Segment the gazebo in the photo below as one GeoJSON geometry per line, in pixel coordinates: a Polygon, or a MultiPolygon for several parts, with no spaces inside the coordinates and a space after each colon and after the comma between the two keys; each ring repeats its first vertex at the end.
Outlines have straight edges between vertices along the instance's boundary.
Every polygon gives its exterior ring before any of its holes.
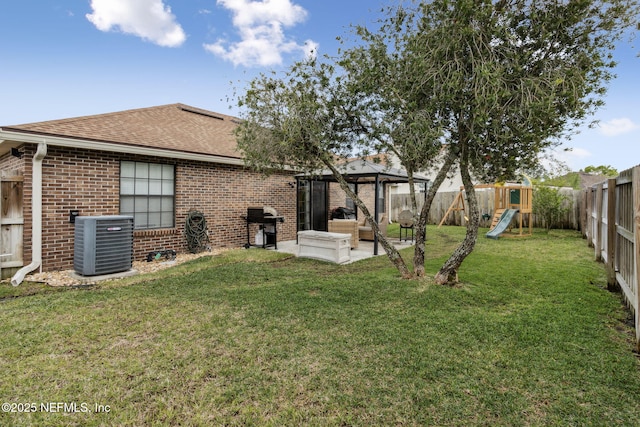
{"type": "MultiPolygon", "coordinates": [[[[326,231],[328,226],[330,201],[328,188],[328,184],[337,181],[330,169],[324,169],[311,174],[296,174],[297,194],[296,206],[297,212],[297,231],[310,230],[326,231]]],[[[385,211],[384,202],[387,184],[409,183],[409,178],[406,171],[368,160],[356,159],[341,164],[337,167],[342,173],[343,178],[352,186],[354,193],[358,194],[359,186],[372,184],[374,193],[374,205],[373,213],[374,221],[379,222],[380,214],[385,211]]],[[[423,176],[414,174],[414,182],[428,185],[429,179],[423,176]]],[[[374,255],[378,255],[378,238],[374,236],[374,255]]]]}

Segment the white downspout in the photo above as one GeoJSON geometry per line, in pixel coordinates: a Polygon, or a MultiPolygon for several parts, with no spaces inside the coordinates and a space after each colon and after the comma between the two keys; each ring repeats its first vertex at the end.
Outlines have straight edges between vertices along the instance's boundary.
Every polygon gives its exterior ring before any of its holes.
{"type": "Polygon", "coordinates": [[[42,260],[42,162],[47,153],[47,144],[43,142],[38,144],[37,150],[33,158],[32,179],[32,259],[31,263],[23,267],[12,277],[11,282],[12,286],[18,286],[24,279],[27,274],[41,266],[42,260]]]}

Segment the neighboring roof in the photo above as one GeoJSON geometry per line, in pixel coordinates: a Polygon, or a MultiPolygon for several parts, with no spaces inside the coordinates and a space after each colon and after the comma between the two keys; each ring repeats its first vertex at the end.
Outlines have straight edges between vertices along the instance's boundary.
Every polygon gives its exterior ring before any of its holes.
{"type": "MultiPolygon", "coordinates": [[[[148,154],[159,154],[155,151],[170,151],[166,155],[180,157],[177,153],[188,153],[194,155],[213,156],[231,159],[241,159],[233,132],[240,120],[233,117],[177,103],[167,105],[88,116],[10,126],[0,127],[0,139],[28,142],[35,137],[44,137],[47,144],[73,146],[73,140],[83,148],[104,149],[109,146],[115,151],[129,152],[150,149],[155,152],[148,154]]],[[[42,138],[32,141],[38,142],[42,138]]]]}
{"type": "MultiPolygon", "coordinates": [[[[361,158],[351,158],[346,161],[349,162],[358,160],[362,161],[363,160],[382,165],[386,167],[393,167],[393,162],[391,158],[392,154],[388,154],[380,153],[381,154],[376,154],[365,156],[361,158]]],[[[397,156],[393,155],[394,156],[397,158],[397,156]]]]}
{"type": "Polygon", "coordinates": [[[605,181],[609,178],[605,177],[607,176],[586,173],[584,172],[578,172],[579,176],[579,181],[580,189],[584,189],[589,188],[595,185],[605,181]]]}
{"type": "MultiPolygon", "coordinates": [[[[378,178],[379,180],[391,183],[403,183],[408,182],[408,176],[406,171],[390,167],[380,163],[376,163],[366,160],[352,160],[338,166],[338,168],[343,174],[345,178],[348,182],[371,182],[378,178]]],[[[332,172],[328,169],[324,169],[310,175],[304,174],[295,175],[299,178],[307,177],[319,180],[328,181],[335,181],[332,172]]],[[[429,179],[421,175],[414,175],[415,182],[428,182],[429,179]]]]}

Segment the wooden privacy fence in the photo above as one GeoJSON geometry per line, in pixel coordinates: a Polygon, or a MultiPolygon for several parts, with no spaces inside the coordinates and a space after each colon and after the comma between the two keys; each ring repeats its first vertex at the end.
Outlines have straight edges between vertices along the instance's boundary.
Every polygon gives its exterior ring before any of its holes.
{"type": "MultiPolygon", "coordinates": [[[[582,191],[563,188],[559,192],[568,198],[563,207],[569,208],[564,216],[558,220],[557,228],[581,230],[582,191]]],[[[432,204],[428,221],[429,224],[439,224],[459,192],[447,192],[437,193],[432,204]]],[[[494,206],[495,196],[494,189],[476,189],[481,218],[480,227],[487,227],[491,226],[491,218],[494,213],[494,206]]],[[[409,194],[390,195],[390,217],[392,221],[396,222],[399,214],[404,210],[412,210],[409,194]]],[[[445,225],[467,225],[463,215],[468,214],[468,204],[465,199],[467,212],[455,212],[446,217],[445,225]]],[[[532,218],[534,227],[545,227],[543,220],[534,214],[532,218]]],[[[417,194],[419,209],[423,206],[425,193],[417,194]]]]}
{"type": "Polygon", "coordinates": [[[613,288],[620,288],[627,303],[634,315],[636,335],[636,347],[640,352],[640,294],[638,288],[640,281],[640,165],[622,172],[619,176],[585,190],[584,204],[585,222],[584,233],[590,245],[594,247],[596,259],[605,263],[607,272],[608,287],[613,288]]]}

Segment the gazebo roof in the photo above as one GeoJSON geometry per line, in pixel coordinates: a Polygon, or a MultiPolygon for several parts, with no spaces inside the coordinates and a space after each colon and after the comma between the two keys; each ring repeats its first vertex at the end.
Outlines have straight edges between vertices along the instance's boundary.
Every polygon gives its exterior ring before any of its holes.
{"type": "MultiPolygon", "coordinates": [[[[393,183],[406,183],[409,179],[406,171],[388,166],[380,163],[376,163],[368,160],[355,159],[339,165],[337,168],[342,172],[344,177],[347,182],[359,182],[357,183],[372,182],[378,180],[382,182],[393,183]]],[[[299,174],[295,176],[299,179],[308,178],[323,181],[336,181],[330,169],[324,169],[311,174],[299,174]]],[[[424,183],[429,182],[429,179],[421,175],[414,174],[414,181],[417,183],[424,183]]]]}

